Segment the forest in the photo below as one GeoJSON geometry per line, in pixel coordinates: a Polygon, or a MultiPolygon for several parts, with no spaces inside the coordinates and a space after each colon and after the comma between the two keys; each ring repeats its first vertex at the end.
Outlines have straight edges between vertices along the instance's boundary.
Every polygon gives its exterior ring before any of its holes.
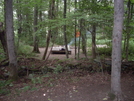
{"type": "Polygon", "coordinates": [[[0,0],[0,101],[134,101],[134,16],[134,0],[0,0]]]}

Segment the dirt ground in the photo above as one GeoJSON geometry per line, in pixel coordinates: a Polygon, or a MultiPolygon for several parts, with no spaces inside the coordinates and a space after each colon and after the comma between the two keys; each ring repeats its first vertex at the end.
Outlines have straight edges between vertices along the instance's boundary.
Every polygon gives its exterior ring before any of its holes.
{"type": "MultiPolygon", "coordinates": [[[[110,101],[112,100],[108,99],[108,95],[110,91],[110,79],[111,75],[107,73],[95,72],[89,72],[81,70],[74,69],[72,70],[71,70],[56,74],[57,73],[49,73],[42,75],[34,75],[34,77],[32,78],[37,78],[37,80],[38,81],[34,82],[35,79],[29,79],[28,77],[24,77],[15,82],[13,82],[13,86],[9,86],[8,89],[10,89],[11,92],[7,95],[1,95],[0,97],[0,101],[110,101]],[[37,77],[41,76],[40,77],[40,78],[37,77]]],[[[134,74],[130,73],[123,73],[121,78],[122,92],[126,101],[134,101],[134,74]]],[[[49,60],[54,59],[59,59],[63,60],[66,59],[66,56],[62,54],[63,55],[57,54],[59,55],[53,54],[51,54],[49,58],[49,60]]],[[[35,58],[41,58],[45,49],[41,48],[40,49],[41,54],[38,54],[38,57],[35,58]]],[[[71,50],[73,50],[71,56],[70,54],[70,58],[74,58],[74,49],[71,50]]],[[[85,57],[82,53],[80,56],[81,58],[85,57]]]]}
{"type": "MultiPolygon", "coordinates": [[[[66,55],[64,54],[50,54],[50,55],[48,54],[50,53],[51,48],[48,48],[48,50],[47,57],[48,55],[50,56],[49,57],[48,59],[50,60],[51,59],[62,59],[60,60],[66,59],[66,55]]],[[[40,53],[38,55],[37,53],[37,58],[40,59],[42,59],[45,49],[43,48],[39,48],[40,53]]],[[[75,50],[73,46],[71,49],[71,55],[70,53],[69,58],[73,58],[74,60],[75,56],[75,50]]],[[[85,57],[84,53],[83,55],[80,49],[80,52],[79,57],[81,58],[85,58],[85,57]]],[[[77,51],[78,51],[78,50],[77,49],[77,51]]]]}

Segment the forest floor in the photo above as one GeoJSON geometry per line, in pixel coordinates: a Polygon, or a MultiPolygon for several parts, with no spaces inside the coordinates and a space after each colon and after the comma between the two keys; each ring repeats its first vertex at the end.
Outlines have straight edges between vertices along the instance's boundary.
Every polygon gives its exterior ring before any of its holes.
{"type": "MultiPolygon", "coordinates": [[[[50,60],[55,59],[62,59],[60,60],[66,59],[66,55],[64,54],[50,54],[50,55],[48,54],[50,53],[51,48],[48,48],[48,50],[47,57],[48,55],[50,56],[49,57],[48,59],[50,60]]],[[[35,58],[42,59],[45,49],[43,48],[39,48],[40,53],[36,55],[38,56],[35,58]]],[[[70,60],[71,59],[74,59],[75,57],[75,50],[73,46],[71,49],[71,55],[69,55],[70,60]]],[[[85,58],[85,55],[81,53],[79,55],[80,58],[85,58]]]]}
{"type": "MultiPolygon", "coordinates": [[[[4,95],[0,94],[0,101],[113,101],[109,99],[108,95],[110,91],[110,80],[111,76],[109,73],[105,72],[104,73],[100,72],[93,72],[81,69],[71,69],[60,73],[54,72],[56,73],[51,73],[51,72],[44,74],[38,74],[25,76],[21,77],[18,81],[15,81],[7,87],[5,89],[11,90],[8,94],[4,95]]],[[[134,101],[134,75],[131,71],[127,73],[122,73],[121,80],[122,90],[125,100],[126,101],[134,101]]],[[[63,65],[70,64],[76,64],[76,66],[79,66],[79,62],[83,67],[87,67],[87,65],[91,65],[90,64],[89,60],[82,59],[78,60],[74,60],[74,49],[72,49],[72,54],[68,56],[71,58],[67,63],[65,54],[50,54],[49,58],[47,63],[52,66],[55,64],[57,65],[57,61],[61,61],[59,63],[63,62],[62,63],[63,65]]],[[[40,65],[43,61],[38,59],[41,59],[43,55],[44,51],[44,48],[40,48],[40,54],[36,54],[39,56],[35,58],[37,59],[26,60],[28,65],[32,66],[32,65],[36,64],[36,66],[40,65]]],[[[82,54],[80,54],[80,59],[86,57],[82,54]]],[[[24,65],[23,60],[20,65],[24,65]]]]}

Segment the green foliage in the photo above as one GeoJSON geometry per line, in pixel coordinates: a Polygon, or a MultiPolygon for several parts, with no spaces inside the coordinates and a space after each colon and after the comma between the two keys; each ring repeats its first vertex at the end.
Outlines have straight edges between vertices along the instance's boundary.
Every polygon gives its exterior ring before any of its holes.
{"type": "Polygon", "coordinates": [[[41,84],[42,82],[42,77],[38,76],[36,76],[33,74],[29,74],[29,78],[33,84],[41,84]]]}
{"type": "MultiPolygon", "coordinates": [[[[107,45],[107,48],[106,46],[102,47],[97,47],[97,53],[100,55],[111,56],[112,49],[112,45],[111,40],[109,40],[102,35],[97,35],[96,41],[96,45],[107,45]]],[[[88,42],[90,45],[91,47],[91,39],[89,39],[88,42]]],[[[88,44],[88,46],[89,46],[89,45],[88,44]]]]}
{"type": "Polygon", "coordinates": [[[111,56],[112,51],[112,47],[101,47],[97,48],[97,50],[99,54],[100,55],[111,56]]]}
{"type": "Polygon", "coordinates": [[[35,91],[39,89],[35,87],[34,87],[30,89],[32,90],[30,91],[35,91]]]}
{"type": "Polygon", "coordinates": [[[129,50],[129,55],[130,55],[134,54],[134,41],[133,40],[129,42],[129,49],[128,52],[129,50]]]}
{"type": "Polygon", "coordinates": [[[17,95],[19,95],[23,92],[30,91],[28,90],[34,91],[39,89],[30,85],[23,85],[25,86],[20,89],[16,88],[18,89],[15,89],[17,95]]]}
{"type": "Polygon", "coordinates": [[[3,95],[11,93],[9,92],[11,91],[7,89],[7,86],[13,86],[12,81],[10,80],[5,81],[7,80],[0,80],[0,95],[3,95]]]}
{"type": "Polygon", "coordinates": [[[10,90],[9,90],[5,88],[6,89],[0,89],[0,95],[5,95],[10,93],[10,90]]]}
{"type": "Polygon", "coordinates": [[[53,87],[54,86],[53,81],[55,80],[51,78],[51,80],[50,78],[46,84],[45,82],[45,86],[48,86],[53,87]]]}
{"type": "Polygon", "coordinates": [[[111,46],[111,40],[113,40],[109,37],[113,36],[111,34],[105,35],[107,34],[101,34],[105,31],[101,32],[103,31],[99,32],[98,30],[99,33],[97,33],[96,38],[96,44],[103,45],[105,44],[109,46],[110,44],[111,46]]]}
{"type": "Polygon", "coordinates": [[[128,57],[128,61],[134,61],[134,54],[130,54],[128,57]]]}
{"type": "Polygon", "coordinates": [[[32,83],[35,84],[41,84],[42,82],[42,77],[33,77],[35,78],[31,78],[32,83]]]}
{"type": "Polygon", "coordinates": [[[2,0],[0,2],[0,22],[4,22],[4,1],[2,0]]]}
{"type": "Polygon", "coordinates": [[[27,91],[31,89],[31,86],[25,86],[21,89],[24,91],[27,91]]]}
{"type": "Polygon", "coordinates": [[[96,44],[102,45],[106,45],[111,46],[111,40],[103,39],[99,40],[101,39],[96,39],[96,44]]]}
{"type": "Polygon", "coordinates": [[[42,77],[51,77],[49,76],[51,75],[47,74],[42,77]]]}
{"type": "Polygon", "coordinates": [[[5,56],[4,52],[2,48],[0,48],[0,61],[4,59],[5,57],[5,56]]]}
{"type": "Polygon", "coordinates": [[[43,40],[42,38],[39,42],[39,47],[45,47],[46,46],[46,42],[45,37],[43,40]]]}
{"type": "Polygon", "coordinates": [[[134,4],[134,0],[130,0],[132,4],[133,2],[134,4]]]}
{"type": "MultiPolygon", "coordinates": [[[[129,40],[129,44],[128,55],[128,60],[130,61],[134,61],[134,41],[132,39],[130,42],[129,40]]],[[[122,58],[125,58],[125,54],[123,52],[122,58]]]]}
{"type": "Polygon", "coordinates": [[[0,83],[0,88],[6,87],[11,85],[12,84],[12,80],[6,80],[8,81],[4,80],[1,80],[0,83]]]}
{"type": "Polygon", "coordinates": [[[63,71],[63,67],[59,64],[54,68],[54,73],[57,74],[62,72],[63,71]]]}
{"type": "Polygon", "coordinates": [[[34,53],[32,53],[32,47],[28,45],[23,44],[25,43],[20,42],[19,46],[17,50],[18,55],[27,56],[25,57],[30,56],[34,56],[34,53]]]}

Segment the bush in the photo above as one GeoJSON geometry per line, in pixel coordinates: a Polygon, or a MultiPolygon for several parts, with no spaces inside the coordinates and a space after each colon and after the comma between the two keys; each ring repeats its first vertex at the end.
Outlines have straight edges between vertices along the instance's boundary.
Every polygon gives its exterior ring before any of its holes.
{"type": "Polygon", "coordinates": [[[129,55],[130,55],[134,54],[134,42],[132,41],[130,41],[129,44],[129,50],[128,48],[129,55]]]}
{"type": "Polygon", "coordinates": [[[19,55],[30,56],[34,56],[34,53],[32,53],[32,47],[28,45],[23,44],[25,43],[20,43],[18,48],[17,51],[18,56],[19,55]]]}
{"type": "Polygon", "coordinates": [[[63,67],[62,66],[58,64],[55,68],[54,71],[55,75],[56,74],[63,72],[63,67]]]}
{"type": "MultiPolygon", "coordinates": [[[[128,60],[130,61],[134,61],[134,43],[132,39],[129,43],[128,56],[128,60]]],[[[125,53],[124,52],[122,56],[124,60],[125,57],[125,53]]]]}
{"type": "Polygon", "coordinates": [[[0,83],[0,95],[5,95],[10,93],[10,90],[7,89],[7,86],[12,86],[12,81],[11,80],[5,81],[7,80],[1,80],[0,83]]]}
{"type": "Polygon", "coordinates": [[[0,48],[0,61],[4,59],[5,57],[6,59],[6,56],[2,48],[0,48]]]}
{"type": "Polygon", "coordinates": [[[97,50],[100,56],[101,55],[111,56],[112,51],[112,47],[99,47],[101,48],[97,48],[97,50]]]}
{"type": "Polygon", "coordinates": [[[39,47],[45,47],[46,45],[46,40],[44,39],[45,40],[40,40],[39,43],[39,47]]]}

